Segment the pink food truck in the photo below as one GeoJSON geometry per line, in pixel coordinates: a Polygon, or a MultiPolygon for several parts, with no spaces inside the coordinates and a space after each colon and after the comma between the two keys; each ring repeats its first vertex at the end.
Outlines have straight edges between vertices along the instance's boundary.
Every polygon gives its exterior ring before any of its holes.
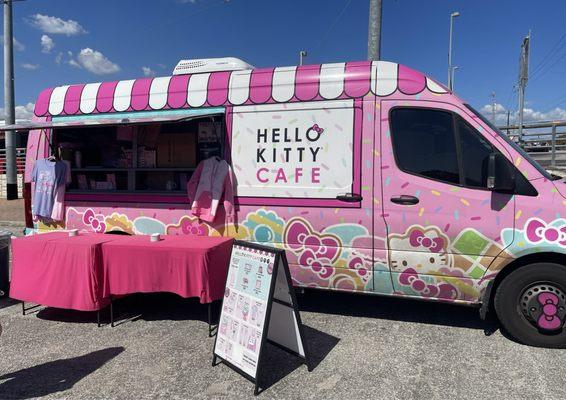
{"type": "Polygon", "coordinates": [[[436,81],[408,67],[390,62],[352,62],[257,69],[236,58],[180,61],[171,76],[63,86],[43,90],[36,101],[34,121],[25,128],[29,130],[25,182],[28,233],[57,229],[74,229],[108,233],[227,236],[286,249],[295,286],[452,302],[479,307],[483,316],[492,306],[504,328],[524,344],[553,347],[566,347],[566,218],[566,183],[543,169],[485,118],[436,81]],[[55,154],[67,161],[70,171],[61,221],[35,218],[31,205],[32,172],[35,162],[55,154]],[[209,222],[193,211],[186,185],[200,163],[213,157],[227,161],[232,179],[231,196],[212,196],[219,207],[209,222]]]}

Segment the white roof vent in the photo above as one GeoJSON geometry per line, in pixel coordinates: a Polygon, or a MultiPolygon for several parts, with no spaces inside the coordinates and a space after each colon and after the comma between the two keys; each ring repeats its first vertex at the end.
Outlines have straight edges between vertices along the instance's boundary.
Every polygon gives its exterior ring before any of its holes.
{"type": "Polygon", "coordinates": [[[173,71],[173,75],[178,75],[211,72],[225,71],[246,70],[253,69],[253,66],[240,59],[232,57],[227,57],[223,58],[196,59],[192,60],[180,60],[173,71]]]}

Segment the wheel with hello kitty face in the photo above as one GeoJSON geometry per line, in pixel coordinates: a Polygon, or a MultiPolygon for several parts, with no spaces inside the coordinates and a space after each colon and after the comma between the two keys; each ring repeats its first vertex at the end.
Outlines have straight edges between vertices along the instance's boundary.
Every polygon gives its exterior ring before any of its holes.
{"type": "Polygon", "coordinates": [[[520,268],[507,275],[497,289],[495,295],[494,304],[497,315],[503,327],[510,334],[522,343],[533,346],[557,348],[566,348],[566,266],[552,263],[535,263],[520,268]]]}

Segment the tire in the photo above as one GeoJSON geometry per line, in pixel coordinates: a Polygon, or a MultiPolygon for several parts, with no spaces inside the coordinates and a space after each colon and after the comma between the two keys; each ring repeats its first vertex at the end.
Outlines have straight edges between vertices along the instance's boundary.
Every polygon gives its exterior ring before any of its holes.
{"type": "Polygon", "coordinates": [[[496,291],[494,301],[495,311],[502,326],[510,335],[523,344],[540,347],[555,348],[566,348],[566,326],[564,322],[566,318],[566,267],[560,264],[548,263],[533,263],[517,269],[504,278],[496,291]]]}

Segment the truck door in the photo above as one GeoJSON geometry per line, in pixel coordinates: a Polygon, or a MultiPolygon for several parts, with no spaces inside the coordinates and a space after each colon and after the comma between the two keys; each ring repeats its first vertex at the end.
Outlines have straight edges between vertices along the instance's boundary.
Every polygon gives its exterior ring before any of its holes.
{"type": "Polygon", "coordinates": [[[404,295],[452,300],[477,301],[482,278],[490,264],[508,256],[498,243],[501,229],[513,227],[515,213],[513,195],[496,193],[487,189],[487,170],[489,155],[494,152],[502,152],[509,160],[509,154],[499,143],[487,134],[482,134],[482,128],[464,111],[453,105],[428,101],[381,101],[382,154],[381,163],[383,190],[383,213],[387,228],[388,258],[395,290],[404,295]]]}

